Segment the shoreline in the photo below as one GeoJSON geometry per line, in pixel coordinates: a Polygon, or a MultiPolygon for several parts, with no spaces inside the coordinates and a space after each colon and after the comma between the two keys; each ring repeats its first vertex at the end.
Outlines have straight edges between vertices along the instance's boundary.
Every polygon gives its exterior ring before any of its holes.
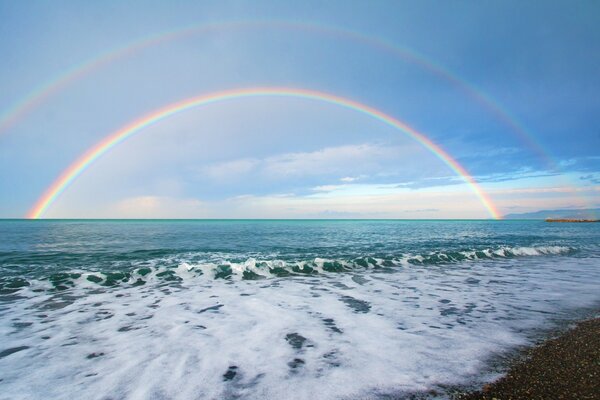
{"type": "Polygon", "coordinates": [[[566,219],[562,218],[558,219],[551,218],[547,218],[546,220],[545,218],[545,222],[554,223],[591,223],[600,222],[600,220],[596,219],[566,219]]]}
{"type": "Polygon", "coordinates": [[[596,399],[600,390],[600,317],[596,316],[573,323],[574,327],[550,336],[522,352],[509,363],[506,373],[494,382],[485,384],[478,390],[464,390],[452,391],[447,394],[454,400],[531,399],[596,399]]]}

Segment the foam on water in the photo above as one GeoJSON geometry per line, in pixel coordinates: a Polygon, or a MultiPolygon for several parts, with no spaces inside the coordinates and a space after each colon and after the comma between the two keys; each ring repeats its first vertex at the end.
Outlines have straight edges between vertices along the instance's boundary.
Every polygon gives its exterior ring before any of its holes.
{"type": "Polygon", "coordinates": [[[382,398],[454,384],[477,382],[490,378],[489,360],[532,339],[532,332],[552,325],[553,321],[574,319],[579,311],[600,302],[600,224],[546,224],[542,221],[38,221],[0,221],[0,399],[288,399],[382,398]]]}
{"type": "Polygon", "coordinates": [[[427,253],[398,259],[399,266],[380,268],[386,261],[367,258],[361,269],[349,262],[339,262],[344,273],[329,271],[324,267],[335,260],[319,258],[293,264],[316,269],[317,273],[298,273],[280,278],[271,274],[268,279],[241,279],[248,270],[260,275],[273,268],[291,269],[284,260],[259,261],[253,258],[228,264],[232,274],[216,280],[220,263],[178,261],[170,270],[176,279],[162,279],[155,277],[167,270],[151,263],[122,278],[129,283],[106,286],[87,278],[99,274],[82,271],[59,291],[46,280],[6,293],[0,311],[0,366],[2,385],[1,399],[73,398],[182,399],[206,398],[295,399],[371,398],[481,379],[482,364],[496,353],[527,342],[528,330],[598,301],[600,274],[596,258],[578,258],[563,256],[574,251],[565,246],[495,248],[464,254],[465,259],[456,262],[427,263],[427,253]],[[137,278],[146,280],[144,285],[134,286],[137,278]]]}

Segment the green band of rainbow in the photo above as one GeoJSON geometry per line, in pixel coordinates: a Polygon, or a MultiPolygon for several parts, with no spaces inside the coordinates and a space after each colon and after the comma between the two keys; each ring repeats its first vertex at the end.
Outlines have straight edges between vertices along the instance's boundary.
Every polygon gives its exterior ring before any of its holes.
{"type": "Polygon", "coordinates": [[[26,216],[35,219],[40,218],[61,193],[97,159],[117,145],[143,129],[170,116],[195,107],[228,100],[250,97],[276,96],[283,97],[292,97],[316,100],[334,104],[366,114],[408,135],[428,149],[466,182],[487,210],[492,218],[497,219],[501,218],[499,213],[492,201],[467,171],[455,160],[437,144],[408,125],[376,109],[349,99],[317,91],[294,88],[278,87],[260,87],[223,91],[188,99],[169,105],[151,113],[127,125],[108,136],[91,148],[66,169],[62,173],[44,193],[26,216]]]}

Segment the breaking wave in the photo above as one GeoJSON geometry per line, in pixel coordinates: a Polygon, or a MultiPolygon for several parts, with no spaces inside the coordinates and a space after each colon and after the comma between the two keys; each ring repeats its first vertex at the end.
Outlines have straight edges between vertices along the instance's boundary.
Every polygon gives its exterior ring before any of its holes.
{"type": "Polygon", "coordinates": [[[333,259],[317,257],[305,260],[261,259],[250,257],[243,260],[225,258],[206,260],[196,260],[191,256],[170,257],[129,263],[127,267],[122,263],[115,269],[102,271],[76,270],[68,272],[53,273],[44,279],[27,279],[23,277],[8,277],[0,278],[0,294],[13,293],[29,286],[44,290],[66,290],[76,286],[102,286],[106,287],[125,286],[140,286],[152,282],[174,283],[200,277],[209,279],[252,280],[294,276],[318,276],[322,274],[352,272],[368,270],[380,270],[451,264],[474,261],[512,258],[516,257],[565,255],[574,253],[576,249],[565,246],[512,247],[503,246],[496,248],[448,252],[436,251],[420,254],[405,254],[387,257],[357,257],[345,259],[333,259]]]}

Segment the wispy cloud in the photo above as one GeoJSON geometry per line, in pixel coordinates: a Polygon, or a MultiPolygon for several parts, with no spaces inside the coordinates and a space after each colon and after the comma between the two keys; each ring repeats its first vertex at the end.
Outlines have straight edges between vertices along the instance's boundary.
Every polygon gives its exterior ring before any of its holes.
{"type": "Polygon", "coordinates": [[[355,181],[361,178],[359,177],[351,177],[347,176],[340,179],[341,182],[350,183],[355,181]]]}
{"type": "Polygon", "coordinates": [[[108,216],[124,218],[200,218],[208,215],[208,209],[206,204],[197,199],[168,197],[154,196],[138,196],[124,199],[110,206],[106,212],[108,216]]]}
{"type": "Polygon", "coordinates": [[[299,175],[308,175],[340,173],[341,174],[348,171],[365,170],[370,170],[381,163],[381,161],[391,158],[397,155],[401,150],[400,148],[388,147],[380,145],[368,144],[350,145],[324,148],[313,152],[289,153],[276,156],[265,159],[264,166],[264,170],[268,175],[281,177],[299,175]]]}
{"type": "Polygon", "coordinates": [[[350,192],[343,194],[336,192],[332,195],[322,195],[292,196],[284,198],[271,196],[248,196],[232,198],[215,206],[222,210],[227,210],[228,215],[241,218],[250,216],[272,218],[437,218],[441,216],[449,218],[460,218],[464,216],[474,218],[486,218],[490,216],[477,198],[470,191],[450,192],[429,192],[405,191],[401,193],[362,193],[350,192]]]}
{"type": "Polygon", "coordinates": [[[577,193],[596,192],[600,192],[600,186],[585,187],[563,186],[558,187],[539,187],[519,188],[497,189],[493,189],[488,191],[488,193],[493,194],[511,194],[528,193],[532,194],[551,193],[577,193]]]}
{"type": "Polygon", "coordinates": [[[244,179],[250,175],[255,179],[279,180],[293,178],[314,176],[334,178],[344,183],[352,183],[370,176],[390,175],[390,171],[382,173],[382,170],[400,170],[405,173],[413,174],[419,169],[415,166],[417,159],[414,149],[415,145],[394,146],[372,143],[361,143],[332,147],[328,147],[308,152],[293,152],[280,154],[262,158],[243,158],[216,163],[200,168],[200,175],[216,181],[227,181],[244,179]],[[403,168],[397,167],[400,159],[403,168]]]}
{"type": "Polygon", "coordinates": [[[504,173],[500,173],[478,176],[476,178],[478,182],[486,182],[490,183],[495,182],[505,182],[533,178],[537,178],[552,177],[560,175],[560,172],[554,171],[539,171],[533,170],[529,168],[521,168],[515,171],[504,173]]]}
{"type": "Polygon", "coordinates": [[[233,178],[238,178],[254,171],[261,164],[261,160],[249,158],[244,158],[220,163],[207,166],[202,169],[201,173],[205,174],[209,178],[221,181],[222,180],[229,180],[233,178]]]}
{"type": "Polygon", "coordinates": [[[590,182],[594,184],[600,184],[600,174],[588,174],[590,175],[585,175],[580,177],[580,180],[590,182]]]}
{"type": "Polygon", "coordinates": [[[459,177],[454,177],[446,177],[426,178],[416,181],[406,182],[400,183],[395,186],[398,188],[402,188],[415,190],[419,189],[452,185],[464,184],[465,182],[459,177]]]}

